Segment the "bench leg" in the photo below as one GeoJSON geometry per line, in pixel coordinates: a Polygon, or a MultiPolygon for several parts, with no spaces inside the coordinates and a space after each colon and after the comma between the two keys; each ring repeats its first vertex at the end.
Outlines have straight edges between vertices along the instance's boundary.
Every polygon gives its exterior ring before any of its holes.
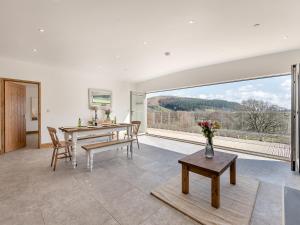
{"type": "MultiPolygon", "coordinates": [[[[119,131],[116,131],[116,139],[119,140],[119,131]]],[[[119,149],[119,147],[117,147],[117,152],[119,149]]],[[[121,148],[122,150],[122,147],[121,148]]]]}
{"type": "Polygon", "coordinates": [[[89,151],[86,151],[86,156],[87,166],[88,170],[90,166],[90,162],[89,151]]]}
{"type": "Polygon", "coordinates": [[[91,150],[89,157],[90,159],[90,166],[89,164],[90,168],[91,173],[93,169],[93,154],[91,150]]]}
{"type": "Polygon", "coordinates": [[[128,145],[126,146],[127,152],[127,160],[129,157],[129,146],[128,145]]]}
{"type": "Polygon", "coordinates": [[[130,147],[131,159],[133,159],[133,146],[131,141],[130,143],[130,147]]]}

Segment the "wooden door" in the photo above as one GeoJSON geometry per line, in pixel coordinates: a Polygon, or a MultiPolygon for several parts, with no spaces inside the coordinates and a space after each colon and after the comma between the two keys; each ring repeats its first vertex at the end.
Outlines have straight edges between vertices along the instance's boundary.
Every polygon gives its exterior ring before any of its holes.
{"type": "Polygon", "coordinates": [[[5,152],[13,151],[14,150],[19,149],[26,146],[26,123],[25,119],[26,105],[26,87],[23,85],[7,81],[5,84],[5,134],[4,132],[5,138],[5,152]]]}

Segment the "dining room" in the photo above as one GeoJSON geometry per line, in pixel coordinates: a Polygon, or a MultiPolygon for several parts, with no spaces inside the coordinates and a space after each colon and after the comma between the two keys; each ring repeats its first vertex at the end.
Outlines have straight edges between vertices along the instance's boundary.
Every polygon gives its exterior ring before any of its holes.
{"type": "Polygon", "coordinates": [[[261,225],[289,225],[300,224],[299,210],[300,188],[299,112],[300,74],[299,69],[300,39],[298,14],[299,2],[295,0],[273,2],[269,0],[235,1],[106,1],[57,0],[35,1],[2,0],[0,7],[0,224],[7,225],[29,224],[34,225],[71,224],[76,225],[194,225],[200,224],[261,225]],[[34,137],[35,145],[24,146],[26,132],[34,137]],[[269,155],[261,154],[267,143],[272,147],[269,155]],[[288,149],[283,158],[275,149],[288,149]],[[224,140],[230,140],[230,146],[223,146],[224,140]],[[253,150],[245,152],[244,145],[253,150]]]}

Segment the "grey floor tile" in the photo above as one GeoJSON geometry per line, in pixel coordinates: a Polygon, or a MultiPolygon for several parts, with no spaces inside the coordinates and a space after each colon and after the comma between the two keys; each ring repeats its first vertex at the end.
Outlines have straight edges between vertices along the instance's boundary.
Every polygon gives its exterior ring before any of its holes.
{"type": "Polygon", "coordinates": [[[82,192],[73,193],[73,196],[68,196],[62,199],[61,198],[55,203],[51,201],[52,204],[42,204],[41,207],[43,217],[46,225],[55,225],[59,224],[70,225],[91,225],[106,224],[112,223],[113,219],[112,217],[104,208],[99,202],[86,193],[81,191],[82,192]]]}
{"type": "Polygon", "coordinates": [[[283,220],[282,216],[283,214],[282,204],[283,198],[283,187],[278,185],[271,184],[269,183],[261,182],[258,192],[256,202],[251,221],[251,225],[281,225],[283,220]]]}
{"type": "Polygon", "coordinates": [[[140,224],[143,225],[198,225],[198,223],[179,212],[168,206],[163,206],[154,214],[142,223],[140,224]]]}
{"type": "MultiPolygon", "coordinates": [[[[163,225],[167,224],[178,225],[184,224],[189,225],[195,223],[174,209],[169,207],[149,194],[153,188],[180,174],[181,168],[177,161],[185,155],[147,145],[141,144],[141,150],[134,148],[134,156],[132,160],[127,159],[125,151],[110,151],[95,155],[95,167],[91,174],[86,168],[85,152],[78,146],[78,167],[74,170],[70,162],[60,161],[57,167],[57,171],[53,172],[50,167],[50,162],[52,150],[39,150],[29,149],[13,152],[0,156],[0,224],[31,224],[80,224],[86,225],[93,224],[109,225],[122,224],[163,225]]],[[[282,211],[282,186],[286,185],[300,190],[300,178],[297,174],[290,172],[289,164],[285,162],[259,159],[239,158],[237,165],[238,175],[247,176],[263,181],[258,193],[251,223],[252,225],[269,224],[280,224],[282,211]]],[[[167,146],[171,149],[178,148],[177,143],[169,140],[167,146]]],[[[185,147],[187,151],[195,147],[188,144],[179,144],[180,148],[185,147]]]]}
{"type": "Polygon", "coordinates": [[[110,203],[107,209],[111,214],[120,224],[125,225],[137,225],[141,223],[156,212],[163,204],[153,197],[144,193],[137,189],[133,189],[110,203]]]}

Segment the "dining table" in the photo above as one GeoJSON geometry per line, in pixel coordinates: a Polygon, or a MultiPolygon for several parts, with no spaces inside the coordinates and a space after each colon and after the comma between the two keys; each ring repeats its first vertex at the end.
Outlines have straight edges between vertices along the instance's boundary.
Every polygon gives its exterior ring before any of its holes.
{"type": "Polygon", "coordinates": [[[82,126],[72,127],[68,126],[64,127],[60,127],[59,130],[64,133],[64,138],[65,142],[70,142],[71,140],[72,150],[72,162],[73,168],[77,168],[77,153],[78,139],[80,139],[80,137],[91,137],[103,134],[111,133],[116,132],[117,134],[117,141],[119,138],[119,132],[122,131],[126,131],[128,135],[126,135],[128,139],[130,139],[132,132],[132,127],[133,125],[129,123],[120,123],[116,124],[109,124],[93,126],[82,126]]]}

